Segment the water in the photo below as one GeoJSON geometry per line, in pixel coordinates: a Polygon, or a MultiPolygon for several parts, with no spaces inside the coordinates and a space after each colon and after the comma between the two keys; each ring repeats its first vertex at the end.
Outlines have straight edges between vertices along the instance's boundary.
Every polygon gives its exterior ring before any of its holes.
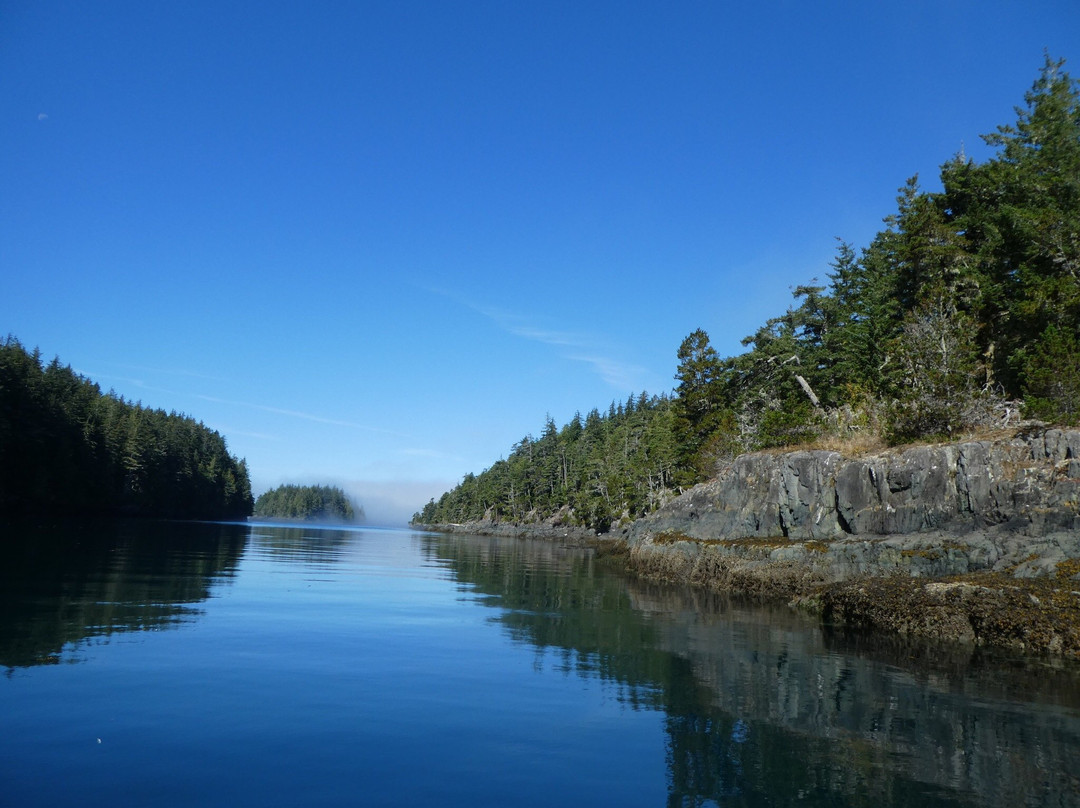
{"type": "Polygon", "coordinates": [[[310,806],[505,805],[1080,805],[1080,667],[832,633],[788,609],[743,605],[694,591],[659,587],[628,579],[582,550],[544,542],[425,534],[401,530],[151,523],[1,526],[7,557],[0,575],[0,805],[310,806]]]}

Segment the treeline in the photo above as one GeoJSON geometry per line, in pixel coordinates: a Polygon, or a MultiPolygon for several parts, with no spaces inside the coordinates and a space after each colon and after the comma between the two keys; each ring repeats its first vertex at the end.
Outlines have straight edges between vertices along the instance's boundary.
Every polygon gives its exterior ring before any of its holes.
{"type": "Polygon", "coordinates": [[[857,428],[895,444],[1013,423],[1023,417],[1075,424],[1080,416],[1080,96],[1077,83],[1049,57],[1014,123],[984,137],[998,152],[982,165],[960,154],[941,166],[942,192],[923,192],[914,177],[901,189],[897,209],[867,247],[859,251],[842,243],[825,284],[796,287],[796,304],[743,340],[749,351],[720,360],[703,331],[695,331],[680,345],[677,396],[681,467],[688,481],[698,480],[733,450],[787,445],[857,428]]]}
{"type": "Polygon", "coordinates": [[[194,519],[236,519],[251,513],[252,501],[247,464],[229,454],[223,436],[189,417],[146,408],[100,390],[99,386],[55,359],[45,366],[38,351],[29,352],[11,335],[0,344],[0,514],[62,514],[123,515],[194,519]]]}
{"type": "Polygon", "coordinates": [[[311,486],[283,485],[266,492],[259,496],[254,505],[254,513],[256,517],[312,520],[353,521],[363,516],[363,509],[358,506],[354,508],[353,503],[339,487],[315,485],[311,486]]]}
{"type": "Polygon", "coordinates": [[[676,447],[671,398],[641,394],[617,405],[613,402],[604,416],[595,408],[583,420],[579,413],[560,430],[549,416],[539,438],[528,435],[514,445],[510,454],[479,475],[467,474],[461,484],[413,516],[414,523],[458,523],[485,518],[496,521],[531,521],[545,519],[563,510],[563,518],[570,523],[584,524],[603,532],[622,515],[640,515],[658,506],[669,493],[675,479],[676,447]]]}
{"type": "Polygon", "coordinates": [[[655,446],[647,460],[635,455],[622,482],[599,471],[617,467],[618,452],[597,436],[623,430],[626,411],[595,419],[591,441],[580,444],[580,418],[560,430],[549,422],[539,442],[528,437],[505,459],[429,504],[413,518],[419,523],[460,522],[482,518],[541,519],[566,508],[570,519],[594,526],[649,510],[675,489],[709,478],[738,452],[856,437],[864,445],[954,437],[961,433],[1007,425],[1025,417],[1067,424],[1080,423],[1080,88],[1058,62],[1048,57],[1014,123],[983,137],[997,152],[981,165],[960,153],[940,167],[940,192],[925,192],[914,177],[900,190],[897,209],[869,245],[859,250],[842,242],[823,284],[815,280],[794,290],[795,304],[743,340],[746,352],[722,359],[703,330],[693,331],[679,347],[674,399],[653,399],[626,451],[648,433],[655,446]],[[576,456],[578,477],[558,474],[562,457],[576,456]]]}

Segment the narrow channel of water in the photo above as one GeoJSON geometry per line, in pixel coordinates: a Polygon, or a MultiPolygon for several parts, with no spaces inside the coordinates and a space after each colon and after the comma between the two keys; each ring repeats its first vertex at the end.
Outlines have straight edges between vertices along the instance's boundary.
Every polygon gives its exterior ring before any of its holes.
{"type": "Polygon", "coordinates": [[[1080,805],[1080,666],[828,632],[791,610],[736,603],[705,593],[646,584],[606,567],[587,550],[543,542],[370,529],[160,523],[0,524],[5,555],[0,578],[0,805],[101,805],[581,805],[1080,805]]]}

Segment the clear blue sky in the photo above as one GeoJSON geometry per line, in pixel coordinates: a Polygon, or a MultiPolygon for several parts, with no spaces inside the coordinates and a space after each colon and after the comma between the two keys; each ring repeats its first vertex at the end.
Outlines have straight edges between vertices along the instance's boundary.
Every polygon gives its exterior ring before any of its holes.
{"type": "Polygon", "coordinates": [[[558,424],[639,391],[670,392],[680,340],[701,326],[724,356],[740,352],[740,339],[789,305],[791,286],[825,277],[838,237],[863,247],[895,206],[896,189],[915,172],[933,189],[939,165],[962,148],[979,160],[988,154],[978,135],[1010,122],[1048,52],[1080,74],[1080,4],[1076,0],[872,2],[260,2],[63,2],[7,0],[0,11],[0,329],[129,399],[194,416],[224,434],[231,450],[249,462],[256,493],[283,482],[341,484],[379,521],[399,522],[470,472],[480,472],[552,416],[558,424]]]}

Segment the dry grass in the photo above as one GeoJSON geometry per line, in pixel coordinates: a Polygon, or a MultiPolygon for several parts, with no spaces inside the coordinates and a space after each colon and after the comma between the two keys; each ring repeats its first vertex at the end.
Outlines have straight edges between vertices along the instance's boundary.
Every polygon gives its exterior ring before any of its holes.
{"type": "Polygon", "coordinates": [[[854,432],[848,435],[823,435],[804,445],[800,449],[833,451],[848,457],[857,457],[880,452],[888,447],[881,435],[870,432],[854,432]]]}
{"type": "Polygon", "coordinates": [[[820,435],[809,441],[765,450],[771,453],[780,454],[795,451],[833,451],[850,458],[857,458],[882,452],[889,449],[900,450],[917,446],[939,446],[974,441],[989,441],[1002,442],[1012,440],[1026,431],[1026,427],[986,428],[972,429],[952,436],[946,439],[940,438],[916,440],[899,445],[891,446],[880,433],[873,430],[858,430],[843,434],[828,433],[820,435]]]}

